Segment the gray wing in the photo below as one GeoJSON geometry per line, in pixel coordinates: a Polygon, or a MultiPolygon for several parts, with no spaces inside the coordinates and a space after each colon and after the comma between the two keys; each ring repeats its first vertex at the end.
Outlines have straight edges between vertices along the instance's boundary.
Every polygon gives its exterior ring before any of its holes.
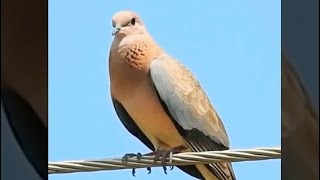
{"type": "MultiPolygon", "coordinates": [[[[156,91],[163,106],[167,113],[171,118],[177,129],[189,145],[192,150],[197,152],[201,151],[220,150],[224,150],[229,149],[229,141],[223,124],[217,113],[212,106],[207,96],[200,86],[198,82],[190,71],[188,71],[181,63],[166,55],[154,60],[150,65],[150,75],[156,91]]],[[[235,177],[230,163],[220,163],[218,164],[211,164],[207,166],[220,180],[235,179],[235,177]]]]}

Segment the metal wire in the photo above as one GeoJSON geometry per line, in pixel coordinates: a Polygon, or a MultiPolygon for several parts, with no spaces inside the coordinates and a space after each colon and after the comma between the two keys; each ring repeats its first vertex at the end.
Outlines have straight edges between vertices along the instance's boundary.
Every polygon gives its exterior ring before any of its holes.
{"type": "MultiPolygon", "coordinates": [[[[273,147],[271,148],[264,148],[242,149],[234,150],[218,151],[196,152],[188,152],[184,153],[174,154],[166,160],[166,166],[177,165],[184,165],[205,164],[221,162],[230,162],[251,161],[273,159],[281,159],[281,147],[273,147]]],[[[122,162],[122,158],[103,159],[95,160],[82,160],[74,161],[52,162],[48,162],[48,174],[61,174],[65,173],[88,172],[106,170],[110,170],[129,169],[138,168],[157,167],[162,166],[161,158],[154,164],[154,156],[142,156],[139,161],[136,157],[130,158],[129,157],[127,162],[122,162]]]]}

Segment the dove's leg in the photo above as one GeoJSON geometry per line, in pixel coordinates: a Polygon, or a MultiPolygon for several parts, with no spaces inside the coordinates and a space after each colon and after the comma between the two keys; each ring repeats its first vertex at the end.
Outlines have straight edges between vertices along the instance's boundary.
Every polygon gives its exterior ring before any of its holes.
{"type": "MultiPolygon", "coordinates": [[[[166,162],[166,161],[168,157],[171,158],[170,154],[175,154],[181,152],[182,150],[186,150],[186,147],[182,146],[179,146],[172,148],[168,150],[161,150],[155,151],[144,155],[155,155],[154,162],[155,164],[161,157],[162,166],[163,164],[164,173],[167,174],[167,167],[165,166],[166,162]]],[[[146,168],[149,170],[149,174],[151,172],[151,168],[146,168]]],[[[172,170],[174,166],[170,166],[170,170],[172,170]]],[[[172,160],[170,159],[169,161],[171,162],[172,160]]]]}
{"type": "MultiPolygon", "coordinates": [[[[164,173],[167,174],[167,167],[165,166],[167,158],[171,158],[170,155],[171,154],[175,154],[187,149],[183,146],[178,146],[167,150],[157,150],[143,155],[145,156],[149,156],[153,155],[155,156],[154,161],[155,164],[161,157],[162,166],[163,164],[164,173]]],[[[141,159],[142,155],[141,153],[133,154],[135,153],[128,153],[124,155],[122,159],[122,162],[125,163],[128,161],[128,158],[135,157],[139,160],[141,159]]],[[[148,173],[149,175],[151,172],[151,167],[147,167],[148,173]]],[[[132,175],[135,176],[135,168],[133,168],[132,171],[132,175]]],[[[175,166],[170,166],[170,170],[172,170],[174,167],[175,166]]],[[[170,159],[169,161],[171,162],[172,160],[170,159]]]]}

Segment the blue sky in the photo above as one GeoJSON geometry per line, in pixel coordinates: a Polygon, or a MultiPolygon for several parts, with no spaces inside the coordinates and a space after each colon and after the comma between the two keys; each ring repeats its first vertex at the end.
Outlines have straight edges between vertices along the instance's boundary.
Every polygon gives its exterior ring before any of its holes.
{"type": "MultiPolygon", "coordinates": [[[[180,1],[162,2],[136,1],[72,0],[64,1],[50,0],[49,5],[49,161],[76,160],[119,157],[129,152],[139,152],[146,153],[150,151],[138,140],[129,134],[118,119],[113,108],[109,93],[108,60],[109,49],[113,38],[111,34],[112,30],[111,21],[112,15],[118,11],[128,9],[136,11],[143,19],[150,33],[165,51],[185,64],[197,77],[225,124],[231,143],[231,148],[271,147],[280,145],[280,107],[281,88],[280,75],[280,48],[281,44],[280,29],[280,1],[273,0],[265,1],[244,0],[216,1],[204,2],[192,1],[188,3],[180,1]]],[[[145,169],[138,170],[135,178],[131,176],[131,170],[124,170],[56,175],[48,176],[53,180],[82,180],[93,179],[97,180],[116,179],[122,180],[139,179],[173,179],[193,179],[176,168],[165,175],[161,168],[154,168],[152,173],[148,175],[145,169]]],[[[275,180],[280,179],[280,160],[258,161],[233,163],[235,173],[239,180],[275,180]]]]}

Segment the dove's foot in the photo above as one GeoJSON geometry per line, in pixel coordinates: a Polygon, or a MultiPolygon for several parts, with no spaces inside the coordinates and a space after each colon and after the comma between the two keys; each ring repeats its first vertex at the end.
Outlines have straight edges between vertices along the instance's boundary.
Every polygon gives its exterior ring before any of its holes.
{"type": "MultiPolygon", "coordinates": [[[[142,156],[142,154],[140,153],[135,154],[133,153],[129,153],[125,154],[122,158],[122,163],[127,163],[129,158],[136,157],[137,157],[138,160],[140,160],[142,156]]],[[[132,175],[135,176],[135,172],[136,172],[134,167],[132,170],[132,175]]],[[[147,167],[147,169],[149,172],[150,173],[151,173],[151,169],[150,171],[147,167]]]]}
{"type": "MultiPolygon", "coordinates": [[[[160,150],[156,151],[146,154],[147,155],[155,155],[154,162],[155,164],[161,157],[161,162],[163,166],[164,173],[167,174],[167,169],[166,164],[168,157],[169,159],[170,164],[172,163],[172,154],[175,154],[181,152],[181,151],[187,149],[183,146],[178,146],[173,148],[172,148],[168,150],[160,150]]],[[[170,165],[170,171],[171,170],[175,167],[172,165],[170,165]]],[[[151,168],[149,168],[149,173],[151,173],[151,168]]]]}

